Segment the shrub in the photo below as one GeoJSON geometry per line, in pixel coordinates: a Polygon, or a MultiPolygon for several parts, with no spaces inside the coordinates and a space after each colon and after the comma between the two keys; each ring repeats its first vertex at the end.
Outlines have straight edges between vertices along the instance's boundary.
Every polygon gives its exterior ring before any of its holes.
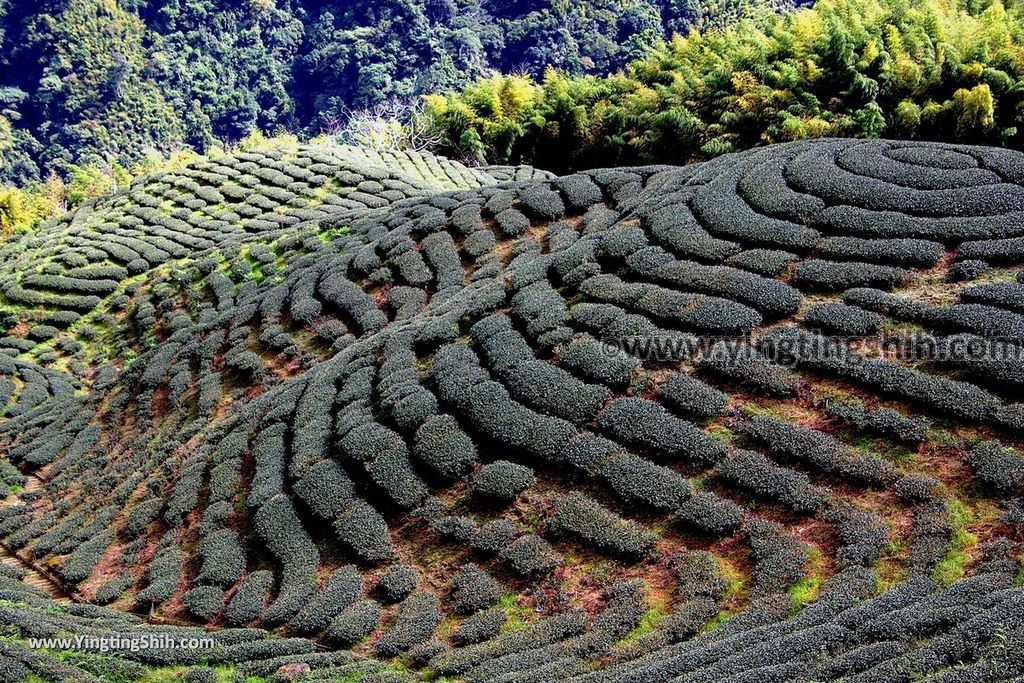
{"type": "Polygon", "coordinates": [[[625,397],[613,401],[598,416],[598,426],[611,436],[628,444],[666,459],[687,459],[693,462],[705,464],[712,463],[724,455],[725,447],[690,423],[671,416],[662,406],[654,402],[632,397],[625,397]]]}
{"type": "Polygon", "coordinates": [[[320,631],[327,627],[340,612],[355,601],[362,588],[362,575],[358,568],[352,565],[346,565],[333,572],[327,582],[298,613],[290,623],[290,627],[300,633],[312,633],[320,631]]]}
{"type": "Polygon", "coordinates": [[[466,614],[471,614],[492,605],[500,599],[502,595],[501,587],[491,576],[474,564],[470,563],[462,566],[451,582],[451,598],[454,609],[458,612],[466,614]]]}
{"type": "Polygon", "coordinates": [[[749,344],[721,341],[715,343],[699,360],[698,367],[708,373],[773,396],[787,397],[794,394],[798,384],[798,379],[784,367],[772,363],[749,344]]]}
{"type": "Polygon", "coordinates": [[[1024,403],[1019,402],[1006,405],[998,409],[995,414],[995,422],[1007,429],[1017,432],[1024,430],[1024,403]]]}
{"type": "Polygon", "coordinates": [[[377,626],[381,617],[381,606],[373,600],[361,600],[347,607],[331,621],[328,632],[330,638],[342,645],[353,645],[369,635],[377,626]]]}
{"type": "Polygon", "coordinates": [[[465,394],[465,402],[462,407],[465,411],[467,420],[480,432],[509,448],[522,451],[528,455],[542,460],[556,458],[576,430],[571,424],[558,418],[543,416],[511,400],[506,389],[496,382],[485,381],[468,389],[465,394]]]}
{"type": "Polygon", "coordinates": [[[462,646],[482,642],[496,636],[507,619],[507,613],[501,608],[491,608],[477,612],[462,622],[453,636],[453,640],[456,645],[462,646]]]}
{"type": "Polygon", "coordinates": [[[254,518],[255,531],[271,553],[285,566],[286,574],[292,569],[315,570],[320,562],[319,552],[300,521],[289,498],[282,494],[272,498],[258,510],[254,518]]]}
{"type": "Polygon", "coordinates": [[[929,475],[917,474],[911,474],[903,477],[895,483],[895,492],[904,500],[911,503],[921,503],[935,499],[940,486],[939,481],[929,475]]]}
{"type": "Polygon", "coordinates": [[[812,466],[824,472],[842,475],[870,485],[881,486],[894,483],[898,478],[898,473],[890,463],[876,454],[859,455],[854,453],[843,444],[830,436],[816,430],[797,426],[769,416],[755,416],[742,429],[752,437],[766,444],[773,454],[812,466]]]}
{"type": "Polygon", "coordinates": [[[584,338],[561,348],[558,359],[559,363],[571,370],[593,380],[614,388],[620,388],[627,385],[639,364],[637,360],[614,348],[596,340],[584,338]]]}
{"type": "Polygon", "coordinates": [[[740,250],[740,246],[734,242],[714,237],[705,230],[685,204],[681,204],[660,209],[645,211],[645,226],[660,244],[680,258],[692,258],[705,261],[720,261],[734,255],[740,250]]]}
{"type": "Polygon", "coordinates": [[[548,528],[551,533],[562,535],[574,535],[586,542],[603,549],[634,559],[646,555],[657,539],[655,535],[637,523],[623,519],[587,496],[577,492],[573,492],[554,501],[556,512],[549,522],[548,528]]]}
{"type": "Polygon", "coordinates": [[[274,577],[272,571],[260,570],[248,574],[243,580],[229,602],[225,614],[225,622],[231,626],[241,626],[252,622],[262,613],[270,591],[274,585],[274,577]]]}
{"type": "Polygon", "coordinates": [[[694,194],[692,201],[694,215],[713,233],[718,236],[773,249],[802,252],[812,249],[820,237],[817,231],[788,221],[772,218],[758,213],[736,193],[733,177],[729,174],[722,174],[714,181],[700,187],[694,194]]]}
{"type": "Polygon", "coordinates": [[[334,528],[340,539],[347,544],[364,560],[374,562],[390,558],[394,552],[388,533],[388,527],[384,519],[373,507],[361,500],[356,500],[345,508],[334,521],[334,528]]]}
{"type": "Polygon", "coordinates": [[[389,602],[397,602],[405,599],[418,586],[420,578],[416,569],[411,566],[397,563],[389,566],[382,575],[375,589],[389,602]]]}
{"type": "Polygon", "coordinates": [[[715,537],[730,535],[738,529],[743,520],[743,510],[730,500],[721,498],[708,491],[698,491],[679,507],[675,517],[677,522],[698,530],[715,537]]]}
{"type": "Polygon", "coordinates": [[[993,307],[979,304],[955,304],[947,307],[932,307],[923,312],[922,319],[924,323],[936,329],[969,332],[985,337],[993,337],[1005,339],[1024,340],[1024,319],[1021,315],[993,307]]]}
{"type": "Polygon", "coordinates": [[[878,664],[896,659],[905,652],[906,647],[903,643],[896,641],[881,641],[883,642],[865,644],[851,649],[834,658],[819,665],[814,671],[814,680],[842,680],[863,672],[870,672],[878,664]]]}
{"type": "Polygon", "coordinates": [[[812,512],[825,505],[825,497],[822,490],[810,484],[810,480],[806,475],[789,469],[776,466],[762,455],[751,451],[737,450],[730,457],[719,462],[713,472],[731,483],[752,493],[757,496],[777,500],[797,512],[812,512]]]}
{"type": "Polygon", "coordinates": [[[927,440],[931,424],[927,419],[908,417],[891,408],[868,409],[853,403],[845,403],[835,398],[826,398],[822,404],[823,413],[829,417],[849,424],[859,430],[865,431],[898,441],[914,444],[927,440]]]}
{"type": "Polygon", "coordinates": [[[843,296],[843,300],[847,305],[856,306],[893,317],[899,320],[914,321],[921,319],[928,307],[927,303],[914,299],[900,296],[869,288],[854,288],[846,291],[843,296]]]}
{"type": "Polygon", "coordinates": [[[60,570],[61,578],[71,584],[76,584],[89,577],[114,540],[113,534],[107,530],[90,538],[76,547],[60,570]]]}
{"type": "Polygon", "coordinates": [[[581,211],[603,200],[603,195],[599,186],[595,184],[589,176],[581,173],[571,175],[554,180],[554,187],[560,190],[570,208],[575,211],[581,211]]]}
{"type": "Polygon", "coordinates": [[[480,215],[480,208],[476,203],[471,203],[460,207],[451,212],[451,221],[453,226],[463,235],[473,235],[482,232],[482,221],[480,215]]]}
{"type": "Polygon", "coordinates": [[[821,256],[828,259],[840,261],[848,260],[859,261],[911,268],[929,268],[935,265],[945,252],[945,247],[938,242],[918,239],[864,239],[853,237],[831,237],[821,241],[817,247],[821,256]]]}
{"type": "Polygon", "coordinates": [[[686,373],[678,372],[671,375],[658,389],[658,394],[663,403],[667,404],[671,409],[685,417],[698,420],[707,420],[722,414],[725,410],[729,401],[728,395],[706,384],[686,373]]]}
{"type": "Polygon", "coordinates": [[[527,534],[518,538],[500,551],[499,558],[518,574],[527,577],[543,575],[553,569],[559,563],[559,557],[547,542],[533,534],[527,534]]]}
{"type": "Polygon", "coordinates": [[[530,228],[530,221],[524,214],[515,209],[510,208],[499,212],[495,216],[498,226],[504,234],[510,237],[518,237],[524,234],[530,228]]]}
{"type": "Polygon", "coordinates": [[[888,541],[889,528],[883,519],[872,513],[860,510],[848,504],[841,504],[828,509],[823,516],[824,520],[835,525],[839,542],[836,554],[837,563],[840,568],[853,566],[870,567],[879,559],[888,541]]]}
{"type": "Polygon", "coordinates": [[[530,214],[543,221],[550,221],[564,214],[566,210],[564,203],[558,193],[546,185],[533,183],[517,191],[518,198],[522,205],[530,214]]]}
{"type": "Polygon", "coordinates": [[[293,489],[296,496],[306,504],[311,510],[324,519],[333,519],[355,500],[354,487],[345,470],[333,460],[325,459],[309,467],[293,489]]]}
{"type": "MultiPolygon", "coordinates": [[[[598,233],[601,252],[608,257],[616,259],[624,259],[649,246],[645,232],[638,227],[608,230],[598,233]]],[[[674,261],[670,254],[661,250],[665,255],[663,262],[674,261]]]]}
{"type": "Polygon", "coordinates": [[[718,600],[722,598],[728,587],[722,576],[721,569],[714,555],[706,551],[688,551],[672,558],[671,565],[678,584],[677,593],[685,600],[705,599],[718,600]]]}
{"type": "MultiPolygon", "coordinates": [[[[377,422],[367,415],[364,408],[361,412],[354,412],[353,415],[360,418],[359,423],[346,431],[339,441],[339,446],[344,454],[352,460],[365,463],[371,463],[384,454],[403,450],[405,445],[401,435],[377,422]]],[[[362,405],[354,405],[355,409],[362,409],[362,405]]],[[[343,430],[338,428],[340,434],[343,430]]]]}
{"type": "Polygon", "coordinates": [[[469,542],[472,548],[476,551],[490,555],[496,555],[510,545],[518,532],[516,525],[506,517],[500,517],[484,524],[473,536],[469,542]]]}
{"type": "Polygon", "coordinates": [[[977,279],[989,270],[990,266],[986,261],[975,259],[967,259],[958,262],[950,269],[947,275],[948,279],[952,282],[968,281],[977,279]]]}
{"type": "Polygon", "coordinates": [[[875,388],[885,393],[897,395],[907,400],[922,403],[949,415],[965,420],[990,421],[1001,406],[994,396],[972,384],[926,374],[885,359],[871,359],[860,356],[851,350],[839,348],[832,342],[798,330],[775,328],[760,337],[758,343],[760,350],[770,357],[795,361],[798,365],[819,371],[832,373],[842,378],[875,388]]]}
{"type": "Polygon", "coordinates": [[[856,262],[836,262],[817,259],[810,259],[799,264],[793,272],[793,282],[800,288],[819,291],[830,291],[843,290],[856,287],[870,287],[889,289],[906,281],[912,275],[911,271],[895,267],[856,262]]]}
{"type": "Polygon", "coordinates": [[[171,527],[176,526],[190,513],[198,506],[206,465],[206,453],[200,452],[191,458],[183,465],[164,513],[164,519],[171,527]]]}
{"type": "Polygon", "coordinates": [[[977,303],[1011,310],[1024,314],[1024,285],[1018,282],[1012,283],[992,283],[972,286],[961,291],[960,300],[966,303],[977,303]]]}
{"type": "MultiPolygon", "coordinates": [[[[325,302],[335,305],[347,314],[364,334],[376,331],[383,327],[388,321],[384,313],[378,308],[376,304],[359,286],[332,270],[328,270],[320,279],[317,286],[317,290],[325,302]]],[[[410,279],[410,284],[421,284],[418,276],[410,279]]],[[[425,268],[420,260],[420,268],[425,268]]]]}
{"type": "Polygon", "coordinates": [[[472,441],[459,426],[457,420],[448,414],[431,415],[417,431],[414,439],[413,454],[415,458],[443,477],[450,479],[461,475],[475,464],[477,456],[476,449],[472,441]]]}
{"type": "Polygon", "coordinates": [[[191,668],[184,676],[181,683],[217,683],[217,674],[214,669],[207,667],[191,668]]]}
{"type": "Polygon", "coordinates": [[[224,590],[215,586],[197,586],[186,592],[183,597],[183,602],[193,615],[206,620],[212,619],[222,610],[224,603],[224,590]]]}
{"type": "Polygon", "coordinates": [[[416,356],[409,352],[394,355],[381,365],[381,374],[377,388],[380,398],[381,407],[385,409],[393,421],[402,431],[409,432],[414,431],[438,411],[437,400],[432,393],[420,384],[415,366],[416,356]]]}
{"type": "Polygon", "coordinates": [[[563,324],[566,314],[566,304],[561,295],[546,281],[539,281],[520,289],[512,298],[510,302],[513,312],[526,322],[526,333],[535,338],[563,324]]]}
{"type": "Polygon", "coordinates": [[[146,529],[160,514],[163,509],[164,503],[162,499],[158,498],[152,498],[141,501],[132,508],[124,527],[124,533],[128,536],[133,538],[141,535],[146,529]]]}
{"type": "Polygon", "coordinates": [[[1024,260],[1024,237],[1017,236],[1003,239],[989,239],[962,242],[957,248],[956,255],[958,259],[972,260],[976,259],[999,265],[1014,264],[1024,260]]]}
{"type": "Polygon", "coordinates": [[[997,441],[985,441],[975,446],[967,456],[965,460],[979,479],[987,486],[992,488],[1002,496],[1020,490],[1024,487],[1024,458],[997,441]]]}
{"type": "Polygon", "coordinates": [[[283,492],[285,468],[284,460],[285,454],[284,436],[286,427],[278,422],[264,429],[255,437],[252,451],[255,469],[246,502],[249,507],[258,507],[275,496],[283,492]]]}
{"type": "Polygon", "coordinates": [[[803,321],[806,326],[830,334],[848,337],[861,337],[876,334],[879,328],[885,321],[884,316],[853,306],[835,303],[824,303],[811,306],[804,314],[803,321]]]}
{"type": "Polygon", "coordinates": [[[237,582],[245,568],[246,564],[245,554],[236,532],[231,529],[220,529],[207,535],[203,540],[199,548],[203,561],[201,568],[196,581],[227,587],[237,582]]]}
{"type": "Polygon", "coordinates": [[[687,480],[672,469],[656,465],[633,454],[619,453],[609,458],[601,467],[600,474],[607,482],[627,503],[645,505],[658,510],[674,511],[693,493],[687,480]]]}
{"type": "Polygon", "coordinates": [[[675,326],[688,330],[711,333],[742,335],[749,332],[762,323],[762,316],[754,309],[727,299],[711,296],[692,294],[645,283],[627,282],[612,274],[594,275],[580,285],[580,291],[593,299],[636,310],[648,317],[669,321],[675,326]]]}
{"type": "Polygon", "coordinates": [[[262,618],[267,621],[281,621],[292,618],[313,591],[314,585],[313,578],[320,562],[319,552],[298,518],[290,500],[286,495],[282,494],[271,499],[258,510],[254,518],[254,525],[257,535],[265,543],[268,550],[283,565],[283,576],[278,597],[268,608],[262,618]]]}
{"type": "Polygon", "coordinates": [[[482,498],[500,501],[509,501],[531,486],[534,480],[533,472],[530,468],[503,460],[499,460],[484,466],[473,479],[472,486],[474,493],[482,498]]]}
{"type": "Polygon", "coordinates": [[[449,516],[442,516],[432,519],[430,523],[431,527],[437,534],[443,538],[462,543],[469,542],[477,532],[476,524],[474,520],[468,517],[454,515],[449,516]]]}
{"type": "Polygon", "coordinates": [[[473,258],[477,258],[485,254],[489,254],[493,251],[496,242],[494,233],[489,230],[477,230],[464,240],[462,246],[462,250],[469,256],[473,258]]]}
{"type": "Polygon", "coordinates": [[[750,249],[731,256],[727,261],[730,265],[767,277],[776,277],[792,263],[798,260],[798,256],[790,252],[766,249],[750,249]]]}
{"type": "Polygon", "coordinates": [[[543,361],[532,360],[519,363],[505,372],[503,377],[512,395],[541,412],[568,420],[574,424],[582,424],[592,419],[604,403],[611,398],[611,392],[603,386],[585,383],[571,376],[568,372],[543,361]]]}
{"type": "Polygon", "coordinates": [[[95,604],[105,605],[115,601],[127,590],[135,585],[136,581],[134,577],[126,572],[119,574],[102,584],[96,591],[94,598],[95,604]]]}
{"type": "Polygon", "coordinates": [[[431,592],[413,593],[401,603],[394,625],[380,636],[375,645],[376,655],[383,657],[394,657],[429,638],[443,618],[438,598],[431,592]]]}
{"type": "Polygon", "coordinates": [[[583,632],[586,625],[585,614],[580,610],[569,610],[530,625],[523,629],[502,634],[483,643],[458,649],[443,655],[431,663],[431,669],[442,675],[450,676],[464,673],[486,661],[493,660],[529,650],[536,650],[548,644],[564,640],[583,632]]]}
{"type": "Polygon", "coordinates": [[[31,328],[27,334],[27,337],[32,340],[39,342],[50,340],[58,334],[59,330],[54,327],[46,325],[36,325],[31,328]]]}
{"type": "Polygon", "coordinates": [[[750,544],[755,564],[753,571],[754,593],[760,595],[783,592],[801,580],[804,576],[807,559],[806,548],[802,542],[795,538],[784,535],[780,526],[772,522],[755,518],[748,521],[743,528],[750,544]]]}
{"type": "Polygon", "coordinates": [[[149,578],[147,587],[137,595],[136,600],[139,605],[156,604],[163,603],[174,593],[181,579],[186,558],[183,552],[176,547],[172,546],[160,551],[149,566],[149,578]]]}
{"type": "Polygon", "coordinates": [[[687,291],[696,291],[737,301],[758,310],[766,319],[775,319],[793,314],[800,306],[803,298],[798,291],[778,280],[764,277],[726,266],[706,266],[691,262],[673,261],[658,268],[653,275],[656,279],[687,291]]]}
{"type": "Polygon", "coordinates": [[[395,503],[404,509],[413,509],[429,494],[429,489],[414,471],[408,456],[407,448],[403,442],[377,456],[366,468],[373,482],[386,492],[395,503]]]}

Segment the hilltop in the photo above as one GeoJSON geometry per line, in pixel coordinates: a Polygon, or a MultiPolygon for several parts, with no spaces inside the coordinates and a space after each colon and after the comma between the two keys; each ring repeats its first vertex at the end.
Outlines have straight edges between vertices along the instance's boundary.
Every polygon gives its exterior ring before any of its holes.
{"type": "Polygon", "coordinates": [[[1024,341],[1024,154],[1003,149],[932,143],[825,139],[774,145],[693,165],[605,169],[559,177],[524,166],[470,168],[431,155],[300,145],[199,161],[181,171],[151,176],[0,247],[2,440],[0,546],[8,557],[0,568],[0,680],[145,680],[147,665],[206,680],[272,676],[282,665],[308,664],[310,680],[623,681],[770,680],[1012,680],[1023,673],[1024,593],[1020,585],[1024,482],[1020,361],[1005,355],[1024,341]],[[212,628],[218,647],[211,651],[151,649],[101,656],[30,650],[27,639],[58,634],[199,633],[212,628]],[[969,363],[954,351],[966,343],[981,350],[969,363]]]}

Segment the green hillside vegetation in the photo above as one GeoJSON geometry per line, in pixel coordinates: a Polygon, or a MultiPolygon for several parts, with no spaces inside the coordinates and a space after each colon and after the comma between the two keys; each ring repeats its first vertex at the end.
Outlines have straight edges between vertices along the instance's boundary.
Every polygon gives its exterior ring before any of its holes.
{"type": "MultiPolygon", "coordinates": [[[[558,172],[623,164],[688,162],[774,142],[826,136],[928,139],[1012,146],[1024,144],[1019,118],[1024,114],[1024,25],[1018,4],[945,0],[822,0],[813,7],[778,13],[746,4],[704,5],[694,28],[666,10],[657,15],[668,29],[687,31],[631,63],[627,57],[645,54],[658,42],[658,31],[640,31],[645,45],[600,61],[579,52],[571,59],[549,52],[535,52],[522,75],[489,75],[454,92],[444,90],[487,73],[489,66],[512,70],[511,61],[496,56],[442,77],[400,85],[394,69],[381,70],[383,80],[349,91],[378,67],[367,63],[355,71],[324,55],[293,59],[334,64],[335,74],[309,74],[320,88],[306,101],[297,89],[304,80],[283,75],[281,64],[266,66],[266,78],[279,79],[278,102],[238,80],[232,87],[263,104],[243,115],[225,100],[187,94],[188,111],[183,114],[181,97],[165,102],[160,92],[138,89],[157,76],[168,93],[205,82],[201,75],[180,84],[168,73],[152,75],[152,32],[170,28],[114,6],[101,13],[86,0],[76,0],[32,45],[52,44],[61,57],[44,69],[34,97],[16,88],[0,88],[0,178],[21,179],[28,195],[0,189],[0,230],[22,231],[106,187],[145,157],[182,147],[208,152],[257,132],[283,126],[308,137],[326,130],[360,144],[428,149],[472,163],[526,163],[558,172]],[[127,58],[112,86],[111,66],[100,58],[116,42],[127,58]],[[425,108],[396,104],[372,109],[384,101],[368,93],[390,93],[409,104],[425,93],[425,108]],[[81,192],[62,191],[41,169],[55,169],[63,182],[89,186],[81,192]],[[33,103],[48,82],[54,87],[44,112],[33,103]],[[344,118],[356,105],[372,107],[355,119],[344,118]],[[297,101],[312,102],[312,110],[299,114],[297,101]],[[122,93],[110,107],[105,92],[122,93]],[[599,74],[625,66],[612,76],[599,74]]],[[[524,25],[539,31],[545,13],[521,7],[522,20],[494,19],[509,32],[504,41],[525,40],[524,25]]],[[[314,31],[304,36],[306,52],[319,40],[336,53],[360,32],[322,36],[314,31]]],[[[596,11],[581,35],[612,31],[610,10],[596,11]]],[[[395,66],[420,58],[403,52],[396,37],[380,55],[391,55],[395,66]]],[[[196,57],[210,75],[219,74],[217,58],[197,47],[196,57]]],[[[387,10],[383,14],[345,15],[344,23],[384,21],[387,10]]],[[[199,20],[186,11],[171,23],[180,27],[199,20]]],[[[26,52],[19,46],[7,59],[13,66],[26,52]]],[[[209,90],[236,96],[209,80],[209,90]]],[[[566,18],[583,11],[564,7],[566,18]]]]}
{"type": "Polygon", "coordinates": [[[0,0],[0,683],[1020,683],[1024,678],[1024,536],[1024,131],[1023,0],[822,0],[812,7],[744,0],[0,0]]]}
{"type": "Polygon", "coordinates": [[[811,8],[747,19],[723,28],[677,36],[649,56],[608,77],[572,76],[550,69],[539,82],[528,76],[512,75],[485,79],[454,94],[430,96],[427,113],[436,118],[445,135],[439,151],[462,159],[528,163],[559,172],[577,168],[636,163],[681,163],[770,143],[825,136],[920,139],[1020,146],[1024,141],[1024,19],[1020,3],[951,0],[820,0],[811,8]]]}
{"type": "Polygon", "coordinates": [[[1019,681],[1024,663],[1024,586],[1020,586],[1024,520],[1024,378],[1019,360],[998,349],[1024,345],[1024,153],[999,148],[904,141],[829,138],[771,145],[688,165],[598,169],[560,177],[526,166],[470,167],[428,154],[292,142],[204,159],[149,175],[0,246],[0,680],[4,683],[240,683],[289,681],[385,683],[678,683],[682,681],[1019,681]],[[63,634],[208,636],[213,647],[70,652],[32,647],[29,639],[63,634]],[[676,342],[674,355],[649,353],[643,341],[676,342]],[[954,350],[965,343],[980,351],[970,363],[954,350]]]}
{"type": "Polygon", "coordinates": [[[308,137],[342,130],[351,113],[369,109],[406,118],[421,95],[455,89],[492,71],[540,76],[548,66],[570,74],[608,74],[641,57],[657,42],[693,26],[712,26],[787,6],[786,0],[541,0],[151,0],[0,0],[0,184],[43,180],[53,170],[66,176],[69,164],[88,164],[97,159],[130,167],[151,148],[167,154],[185,145],[202,153],[237,142],[256,129],[271,135],[280,128],[308,137]]]}
{"type": "Polygon", "coordinates": [[[118,190],[134,177],[163,168],[177,168],[189,152],[215,156],[223,149],[247,150],[247,139],[289,131],[305,140],[326,134],[352,144],[423,149],[441,138],[428,117],[421,117],[423,94],[451,91],[490,73],[513,72],[541,77],[548,67],[565,74],[606,74],[619,70],[674,33],[722,25],[788,7],[787,1],[709,0],[705,3],[674,0],[434,0],[303,2],[180,0],[169,2],[94,0],[42,3],[31,0],[0,0],[0,236],[27,231],[87,200],[118,190]]]}

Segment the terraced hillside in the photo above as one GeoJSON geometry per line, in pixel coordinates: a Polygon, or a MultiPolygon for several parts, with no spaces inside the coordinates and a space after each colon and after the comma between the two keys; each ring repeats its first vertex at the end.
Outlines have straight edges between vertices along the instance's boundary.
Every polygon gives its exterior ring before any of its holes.
{"type": "Polygon", "coordinates": [[[528,168],[469,169],[433,158],[306,147],[220,158],[144,182],[2,249],[0,285],[6,299],[0,370],[5,409],[0,480],[10,493],[0,508],[0,652],[0,680],[135,680],[157,665],[198,681],[306,673],[303,680],[628,681],[999,681],[1024,676],[1022,572],[1024,377],[1024,153],[934,144],[824,140],[769,147],[692,166],[600,170],[557,179],[528,168]],[[63,634],[200,636],[207,628],[216,648],[145,648],[106,654],[30,649],[28,638],[63,634]]]}

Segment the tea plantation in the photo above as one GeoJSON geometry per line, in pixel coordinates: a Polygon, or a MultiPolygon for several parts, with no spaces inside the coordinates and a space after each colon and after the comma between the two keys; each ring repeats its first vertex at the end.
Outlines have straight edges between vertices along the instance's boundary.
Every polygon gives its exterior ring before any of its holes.
{"type": "Polygon", "coordinates": [[[1024,154],[1003,149],[924,143],[827,139],[771,146],[688,166],[598,170],[560,178],[526,167],[470,168],[428,155],[303,146],[218,157],[152,177],[0,247],[0,444],[0,681],[402,681],[533,682],[1020,681],[1024,673],[1024,402],[1024,154]],[[67,636],[212,638],[206,648],[34,646],[32,639],[67,636]]]}

